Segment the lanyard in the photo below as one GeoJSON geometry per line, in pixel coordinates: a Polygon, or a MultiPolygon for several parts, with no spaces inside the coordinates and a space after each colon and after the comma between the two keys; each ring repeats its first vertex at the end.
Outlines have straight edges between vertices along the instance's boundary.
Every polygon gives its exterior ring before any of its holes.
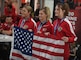
{"type": "Polygon", "coordinates": [[[23,27],[26,20],[24,19],[23,19],[20,25],[21,29],[23,27]]]}
{"type": "Polygon", "coordinates": [[[42,23],[38,26],[37,30],[40,31],[41,27],[42,29],[43,24],[42,23]]]}
{"type": "Polygon", "coordinates": [[[56,24],[54,28],[54,35],[56,35],[56,32],[60,25],[64,20],[64,19],[65,18],[61,19],[60,24],[57,19],[56,24]]]}
{"type": "Polygon", "coordinates": [[[38,27],[37,30],[38,31],[40,31],[43,25],[46,24],[47,21],[43,21],[45,22],[41,22],[38,27]]]}

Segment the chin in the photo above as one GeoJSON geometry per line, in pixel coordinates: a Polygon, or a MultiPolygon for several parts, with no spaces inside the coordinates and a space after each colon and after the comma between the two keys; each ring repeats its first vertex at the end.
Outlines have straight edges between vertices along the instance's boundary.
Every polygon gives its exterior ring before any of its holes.
{"type": "Polygon", "coordinates": [[[40,17],[39,20],[42,20],[40,17]]]}
{"type": "Polygon", "coordinates": [[[55,16],[58,16],[58,14],[55,14],[55,16]]]}
{"type": "Polygon", "coordinates": [[[21,16],[24,18],[26,16],[21,16]]]}

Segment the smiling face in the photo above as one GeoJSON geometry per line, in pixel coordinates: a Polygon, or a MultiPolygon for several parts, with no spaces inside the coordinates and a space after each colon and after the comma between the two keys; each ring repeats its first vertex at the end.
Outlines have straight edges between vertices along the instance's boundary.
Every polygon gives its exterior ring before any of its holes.
{"type": "Polygon", "coordinates": [[[21,14],[23,18],[31,16],[30,15],[30,13],[24,6],[21,11],[21,14]]]}
{"type": "Polygon", "coordinates": [[[63,3],[58,3],[55,8],[55,16],[57,16],[59,18],[63,18],[67,16],[68,16],[69,10],[69,5],[67,3],[61,4],[63,3]]]}
{"type": "Polygon", "coordinates": [[[42,21],[46,20],[47,16],[44,12],[44,10],[40,10],[39,13],[39,20],[42,21]]]}
{"type": "Polygon", "coordinates": [[[65,10],[62,10],[60,5],[60,7],[57,6],[59,5],[56,5],[55,10],[55,16],[57,16],[59,18],[63,18],[64,16],[65,10]]]}
{"type": "Polygon", "coordinates": [[[6,17],[6,20],[4,20],[8,23],[12,23],[12,19],[13,21],[12,17],[6,17]]]}

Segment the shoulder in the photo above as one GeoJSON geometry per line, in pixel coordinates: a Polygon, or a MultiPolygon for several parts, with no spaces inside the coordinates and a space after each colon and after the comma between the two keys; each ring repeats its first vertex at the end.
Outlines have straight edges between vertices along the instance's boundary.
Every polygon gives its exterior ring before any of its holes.
{"type": "Polygon", "coordinates": [[[53,21],[53,25],[55,25],[58,19],[57,19],[53,21]]]}
{"type": "Polygon", "coordinates": [[[64,23],[70,26],[72,26],[70,21],[66,18],[64,19],[64,23]]]}
{"type": "Polygon", "coordinates": [[[53,24],[49,21],[46,23],[51,26],[53,26],[53,24]]]}
{"type": "Polygon", "coordinates": [[[34,18],[31,18],[31,22],[35,25],[33,26],[37,26],[36,22],[32,19],[34,18]]]}

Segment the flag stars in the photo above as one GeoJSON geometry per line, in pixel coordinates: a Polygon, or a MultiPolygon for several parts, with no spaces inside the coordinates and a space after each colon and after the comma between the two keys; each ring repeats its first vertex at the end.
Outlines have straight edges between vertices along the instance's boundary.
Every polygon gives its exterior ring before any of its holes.
{"type": "Polygon", "coordinates": [[[29,39],[29,37],[26,38],[29,39]]]}
{"type": "Polygon", "coordinates": [[[29,31],[21,29],[22,28],[15,28],[14,33],[14,48],[19,50],[24,54],[28,54],[29,55],[30,54],[31,56],[32,51],[32,47],[31,49],[32,45],[33,33],[31,34],[29,31]],[[31,36],[32,36],[32,37],[31,38],[31,36]]]}
{"type": "Polygon", "coordinates": [[[29,33],[26,34],[29,35],[29,33]]]}
{"type": "Polygon", "coordinates": [[[31,51],[28,52],[31,53],[31,51]]]}
{"type": "Polygon", "coordinates": [[[25,45],[22,46],[25,47],[25,45]]]}
{"type": "Polygon", "coordinates": [[[16,30],[19,31],[19,29],[16,30]]]}
{"type": "Polygon", "coordinates": [[[23,33],[26,34],[26,32],[23,33]]]}
{"type": "Polygon", "coordinates": [[[27,49],[26,52],[28,52],[27,49]]]}
{"type": "Polygon", "coordinates": [[[18,35],[18,40],[20,38],[18,35]]]}
{"type": "Polygon", "coordinates": [[[22,51],[24,51],[23,48],[22,51]]]}
{"type": "Polygon", "coordinates": [[[24,40],[24,38],[21,39],[24,40]]]}
{"type": "Polygon", "coordinates": [[[18,40],[21,41],[21,39],[18,40]]]}
{"type": "Polygon", "coordinates": [[[19,36],[22,37],[22,35],[19,36]]]}
{"type": "Polygon", "coordinates": [[[18,34],[15,35],[18,36],[18,34]]]}
{"type": "Polygon", "coordinates": [[[23,44],[23,42],[20,43],[23,44]]]}
{"type": "Polygon", "coordinates": [[[21,45],[20,48],[21,49],[22,49],[21,45]]]}
{"type": "Polygon", "coordinates": [[[21,34],[20,31],[19,34],[21,34]]]}

